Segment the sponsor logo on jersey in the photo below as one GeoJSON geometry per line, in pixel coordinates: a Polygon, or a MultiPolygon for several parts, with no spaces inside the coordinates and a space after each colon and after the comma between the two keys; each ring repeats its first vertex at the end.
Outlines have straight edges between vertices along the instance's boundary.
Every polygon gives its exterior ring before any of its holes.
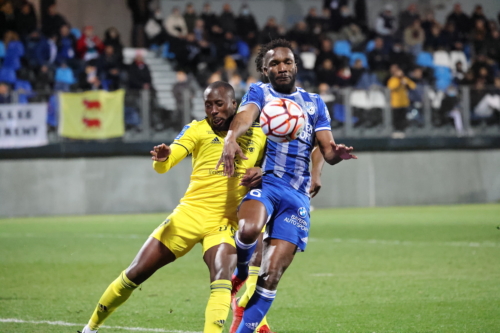
{"type": "Polygon", "coordinates": [[[210,142],[213,144],[221,144],[221,142],[218,137],[216,137],[210,142]]]}
{"type": "Polygon", "coordinates": [[[175,140],[179,140],[184,134],[187,130],[188,128],[189,130],[190,125],[185,125],[181,131],[177,136],[176,138],[175,136],[175,140]]]}
{"type": "Polygon", "coordinates": [[[314,115],[315,111],[315,103],[313,102],[305,102],[306,108],[307,113],[311,115],[314,115]]]}
{"type": "Polygon", "coordinates": [[[309,230],[307,221],[295,215],[290,216],[292,217],[287,217],[283,220],[288,223],[289,223],[302,230],[307,232],[309,230]]]}
{"type": "Polygon", "coordinates": [[[300,207],[298,210],[298,215],[302,218],[304,218],[307,214],[307,209],[304,207],[300,207]]]}

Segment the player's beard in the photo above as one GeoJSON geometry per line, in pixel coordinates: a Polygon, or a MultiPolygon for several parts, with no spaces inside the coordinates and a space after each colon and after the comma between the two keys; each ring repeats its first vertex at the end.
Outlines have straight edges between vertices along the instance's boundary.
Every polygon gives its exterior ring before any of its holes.
{"type": "Polygon", "coordinates": [[[291,94],[293,91],[294,86],[295,88],[296,75],[294,74],[289,74],[290,80],[288,83],[278,83],[276,80],[277,75],[272,72],[270,72],[268,77],[274,89],[278,92],[285,94],[291,94]]]}
{"type": "Polygon", "coordinates": [[[234,113],[233,115],[224,120],[221,124],[217,126],[215,125],[214,124],[212,119],[209,121],[210,125],[214,131],[228,131],[232,120],[233,120],[234,116],[234,113]]]}

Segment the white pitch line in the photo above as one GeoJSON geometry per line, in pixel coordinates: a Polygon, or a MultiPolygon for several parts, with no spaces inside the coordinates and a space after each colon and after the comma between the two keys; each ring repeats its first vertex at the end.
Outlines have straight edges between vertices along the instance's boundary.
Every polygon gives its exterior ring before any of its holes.
{"type": "MultiPolygon", "coordinates": [[[[81,324],[71,323],[60,321],[35,321],[25,320],[13,318],[0,318],[0,322],[7,323],[35,324],[37,325],[42,324],[52,325],[57,326],[71,326],[84,328],[85,324],[81,324]]],[[[201,332],[186,331],[176,330],[167,330],[159,328],[151,328],[133,327],[111,326],[104,325],[100,327],[102,328],[115,329],[131,331],[148,332],[171,333],[203,333],[201,332]]]]}
{"type": "Polygon", "coordinates": [[[464,247],[500,247],[500,243],[488,241],[478,242],[467,242],[463,241],[449,242],[421,242],[409,241],[391,240],[369,239],[351,239],[329,238],[325,239],[321,238],[309,238],[309,242],[321,242],[344,243],[358,243],[363,244],[386,245],[392,245],[415,246],[441,246],[464,247]]]}

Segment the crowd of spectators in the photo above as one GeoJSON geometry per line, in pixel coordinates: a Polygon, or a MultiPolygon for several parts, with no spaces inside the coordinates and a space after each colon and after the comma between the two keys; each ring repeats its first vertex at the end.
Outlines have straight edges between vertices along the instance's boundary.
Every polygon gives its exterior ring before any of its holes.
{"type": "Polygon", "coordinates": [[[46,99],[53,91],[78,91],[104,89],[112,91],[120,88],[151,89],[151,75],[142,55],[138,53],[131,65],[125,65],[123,61],[123,46],[119,32],[114,26],[106,30],[103,38],[98,37],[91,26],[84,26],[81,30],[73,26],[58,12],[56,4],[49,6],[43,22],[39,25],[33,4],[28,1],[16,1],[16,8],[10,0],[2,0],[0,5],[0,92],[5,98],[0,97],[0,103],[11,101],[10,91],[16,91],[21,99],[46,99]]]}

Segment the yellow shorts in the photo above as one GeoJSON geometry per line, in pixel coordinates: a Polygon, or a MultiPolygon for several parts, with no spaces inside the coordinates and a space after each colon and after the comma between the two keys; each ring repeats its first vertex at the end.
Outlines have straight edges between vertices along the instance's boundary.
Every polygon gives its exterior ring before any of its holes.
{"type": "Polygon", "coordinates": [[[235,248],[234,234],[237,229],[237,222],[229,220],[228,218],[220,218],[214,219],[200,213],[180,209],[176,209],[160,226],[156,228],[150,236],[160,241],[172,251],[177,259],[188,253],[197,243],[201,243],[203,248],[203,254],[212,247],[224,243],[230,244],[235,248]]]}

